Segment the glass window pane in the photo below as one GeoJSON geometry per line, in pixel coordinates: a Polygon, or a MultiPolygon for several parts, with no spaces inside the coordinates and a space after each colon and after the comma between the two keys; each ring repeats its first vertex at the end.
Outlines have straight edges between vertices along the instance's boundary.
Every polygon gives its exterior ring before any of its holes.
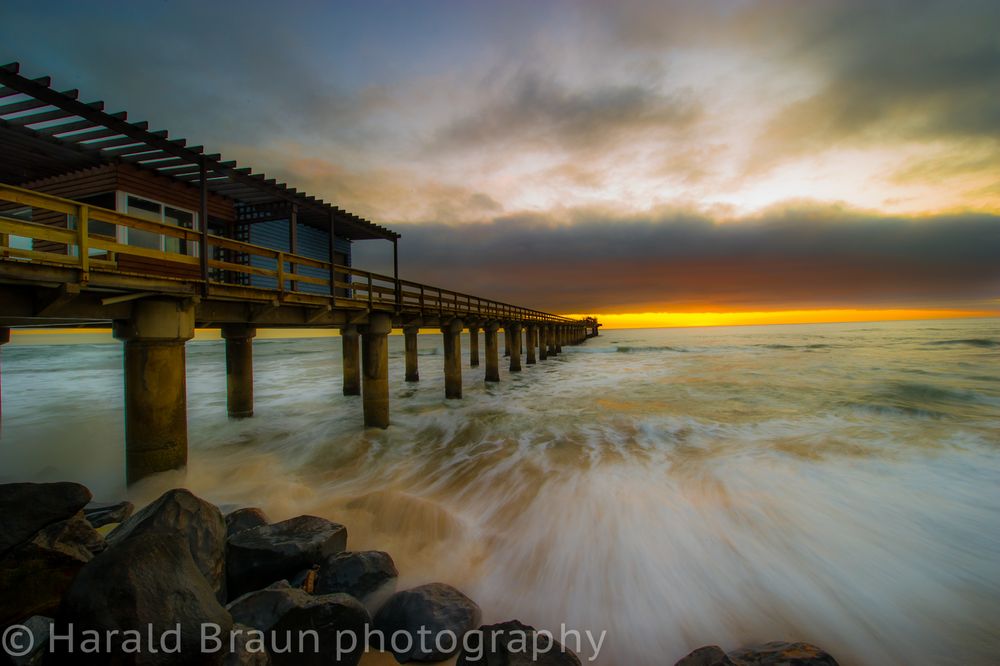
{"type": "MultiPolygon", "coordinates": [[[[194,216],[193,213],[165,206],[164,211],[164,222],[171,225],[189,229],[193,229],[194,216]]],[[[189,250],[190,244],[178,238],[165,235],[164,239],[166,251],[183,254],[190,254],[189,250]]]]}
{"type": "MultiPolygon", "coordinates": [[[[128,196],[127,201],[126,213],[137,218],[158,222],[162,222],[162,208],[160,204],[133,196],[128,196]]],[[[129,228],[127,232],[127,243],[134,246],[159,250],[161,234],[129,228]]]]}

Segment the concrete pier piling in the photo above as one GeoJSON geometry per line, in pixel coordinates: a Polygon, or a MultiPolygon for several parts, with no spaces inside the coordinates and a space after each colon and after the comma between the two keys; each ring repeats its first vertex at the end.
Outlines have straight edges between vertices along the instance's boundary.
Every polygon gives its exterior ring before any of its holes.
{"type": "Polygon", "coordinates": [[[533,324],[529,324],[526,328],[525,336],[526,354],[526,364],[531,365],[536,364],[536,344],[537,326],[533,324]]]}
{"type": "Polygon", "coordinates": [[[405,382],[415,382],[419,381],[418,355],[418,347],[417,343],[419,330],[418,326],[412,325],[403,327],[404,337],[405,365],[405,382]]]}
{"type": "Polygon", "coordinates": [[[547,326],[543,325],[537,326],[536,341],[538,349],[538,358],[540,361],[544,361],[548,359],[547,348],[547,342],[546,338],[547,334],[547,326]]]}
{"type": "Polygon", "coordinates": [[[388,341],[388,336],[392,327],[391,317],[383,313],[374,313],[369,316],[369,324],[361,326],[362,380],[362,396],[365,427],[387,428],[389,424],[388,341]]]}
{"type": "Polygon", "coordinates": [[[480,365],[479,350],[479,325],[469,325],[470,367],[477,367],[480,365]]]}
{"type": "MultiPolygon", "coordinates": [[[[10,338],[10,327],[0,327],[0,346],[1,346],[9,342],[10,338]]],[[[0,433],[2,433],[2,383],[0,383],[0,433]]],[[[2,382],[2,368],[0,368],[0,382],[2,382]]]]}
{"type": "Polygon", "coordinates": [[[186,408],[185,342],[194,336],[194,306],[188,301],[147,299],[138,301],[132,307],[131,318],[114,321],[113,329],[115,338],[124,342],[124,373],[125,395],[126,482],[131,484],[152,474],[183,467],[187,461],[188,446],[186,408]]]}
{"type": "Polygon", "coordinates": [[[441,327],[443,338],[445,386],[445,395],[447,399],[460,399],[462,395],[461,334],[465,325],[462,320],[456,318],[441,327]]]}
{"type": "Polygon", "coordinates": [[[547,332],[548,356],[556,356],[559,352],[556,342],[557,328],[554,326],[550,326],[547,332]]]}
{"type": "Polygon", "coordinates": [[[253,384],[253,339],[257,333],[255,327],[245,324],[226,324],[221,327],[221,334],[225,341],[226,355],[227,399],[227,410],[229,418],[244,418],[252,416],[254,407],[253,384]]]}
{"type": "Polygon", "coordinates": [[[499,382],[499,361],[497,333],[499,326],[498,322],[489,322],[484,326],[485,348],[486,361],[485,378],[485,382],[499,382]]]}
{"type": "Polygon", "coordinates": [[[511,337],[508,331],[507,327],[504,327],[504,357],[509,357],[511,354],[511,337]]]}
{"type": "Polygon", "coordinates": [[[507,331],[509,333],[510,347],[510,363],[509,370],[512,372],[519,372],[522,370],[521,359],[521,323],[514,322],[508,326],[507,331]]]}
{"type": "Polygon", "coordinates": [[[342,349],[343,395],[348,396],[361,395],[360,357],[359,348],[359,334],[358,327],[354,325],[349,325],[341,329],[342,349]]]}
{"type": "Polygon", "coordinates": [[[554,340],[555,344],[555,353],[558,354],[562,352],[562,348],[564,333],[564,327],[558,326],[555,330],[554,340]]]}

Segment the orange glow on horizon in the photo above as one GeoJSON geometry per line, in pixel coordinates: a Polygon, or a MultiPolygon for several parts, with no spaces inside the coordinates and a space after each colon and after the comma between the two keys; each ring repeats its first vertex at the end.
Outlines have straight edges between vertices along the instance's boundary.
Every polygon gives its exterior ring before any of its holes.
{"type": "Polygon", "coordinates": [[[1000,317],[1000,312],[993,310],[907,309],[819,309],[807,310],[752,311],[744,312],[656,312],[588,315],[570,314],[564,316],[579,318],[586,316],[596,316],[604,329],[698,327],[754,325],[863,322],[1000,317]]]}

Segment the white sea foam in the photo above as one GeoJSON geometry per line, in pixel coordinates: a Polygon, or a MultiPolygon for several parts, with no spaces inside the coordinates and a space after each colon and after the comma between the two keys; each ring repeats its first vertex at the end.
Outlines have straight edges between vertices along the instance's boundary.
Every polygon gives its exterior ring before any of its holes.
{"type": "MultiPolygon", "coordinates": [[[[188,472],[163,475],[133,490],[140,502],[173,485],[184,485],[220,504],[262,505],[276,520],[307,511],[348,524],[351,547],[388,549],[398,561],[403,586],[436,580],[455,583],[483,605],[486,622],[516,618],[542,628],[568,625],[609,633],[600,664],[668,664],[700,644],[736,645],[774,639],[809,640],[829,649],[845,664],[993,664],[1000,647],[1000,370],[998,323],[984,321],[611,332],[513,376],[503,371],[500,385],[484,385],[480,368],[463,367],[465,400],[444,401],[438,336],[421,336],[421,383],[404,384],[401,338],[391,338],[392,426],[388,431],[362,431],[360,400],[341,396],[338,339],[260,340],[255,344],[256,416],[240,422],[226,421],[223,348],[218,341],[188,344],[191,459],[188,472]]],[[[0,474],[7,479],[75,478],[93,487],[102,500],[122,495],[121,351],[115,346],[10,347],[4,347],[4,419],[0,474]]]]}

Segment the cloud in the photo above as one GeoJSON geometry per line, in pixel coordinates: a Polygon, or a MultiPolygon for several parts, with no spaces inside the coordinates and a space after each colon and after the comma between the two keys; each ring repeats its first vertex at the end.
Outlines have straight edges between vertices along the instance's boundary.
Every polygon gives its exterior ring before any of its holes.
{"type": "MultiPolygon", "coordinates": [[[[592,210],[573,210],[563,214],[504,216],[486,224],[453,226],[436,224],[399,226],[401,272],[409,279],[447,286],[461,285],[464,291],[555,311],[589,312],[670,311],[877,306],[954,307],[989,301],[1000,288],[1000,216],[959,215],[924,218],[886,217],[846,209],[803,205],[773,210],[755,217],[723,222],[694,212],[664,210],[654,214],[622,218],[592,210]]],[[[356,262],[376,270],[390,270],[380,248],[359,242],[355,246],[356,262]]]]}

